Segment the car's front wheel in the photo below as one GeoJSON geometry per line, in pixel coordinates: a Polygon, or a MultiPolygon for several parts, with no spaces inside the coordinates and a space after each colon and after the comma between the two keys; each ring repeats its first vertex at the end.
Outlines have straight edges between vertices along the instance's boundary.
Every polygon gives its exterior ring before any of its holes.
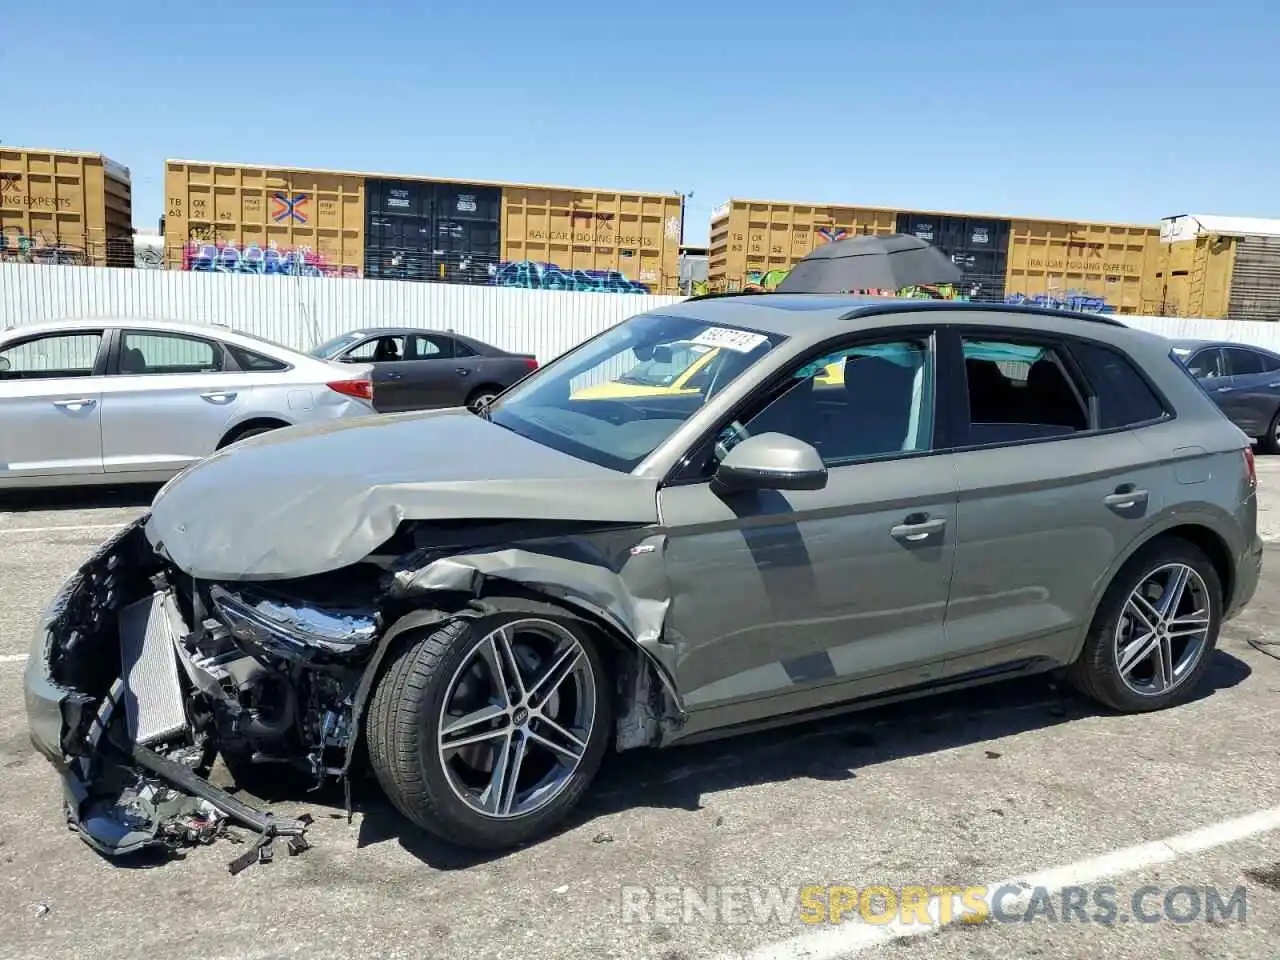
{"type": "Polygon", "coordinates": [[[603,660],[585,623],[553,606],[521,601],[489,616],[451,619],[432,631],[411,637],[397,649],[375,688],[368,712],[368,745],[371,764],[384,791],[399,810],[424,829],[454,843],[478,849],[500,849],[542,838],[571,811],[596,773],[606,751],[612,723],[611,689],[603,660]]]}
{"type": "Polygon", "coordinates": [[[1132,557],[1111,582],[1096,613],[1081,654],[1068,673],[1078,690],[1107,706],[1123,712],[1151,711],[1171,706],[1189,699],[1211,663],[1221,623],[1223,600],[1222,582],[1211,560],[1198,546],[1176,537],[1155,540],[1132,557]]]}

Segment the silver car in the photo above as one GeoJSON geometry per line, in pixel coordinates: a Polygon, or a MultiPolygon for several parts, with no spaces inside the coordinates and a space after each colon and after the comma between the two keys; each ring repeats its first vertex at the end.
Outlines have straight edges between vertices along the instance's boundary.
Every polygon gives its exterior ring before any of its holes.
{"type": "Polygon", "coordinates": [[[39,627],[26,672],[26,700],[33,742],[65,775],[73,820],[87,840],[110,853],[171,838],[203,803],[269,834],[282,825],[255,817],[200,776],[220,753],[239,782],[292,769],[306,787],[370,770],[397,807],[421,827],[469,847],[502,848],[546,835],[585,793],[606,751],[671,746],[901,698],[1059,669],[1096,702],[1124,713],[1172,707],[1193,696],[1210,665],[1221,624],[1251,600],[1262,564],[1252,449],[1160,338],[1096,316],[969,304],[774,295],[689,301],[633,317],[574,349],[507,391],[479,415],[456,408],[278,433],[249,440],[199,463],[159,492],[148,515],[106,545],[65,586],[39,627]],[[695,391],[591,392],[642,361],[661,361],[688,343],[716,352],[695,391]],[[171,786],[191,796],[191,809],[123,804],[121,790],[162,792],[171,786]]]}
{"type": "Polygon", "coordinates": [[[373,388],[369,368],[329,363],[262,339],[217,326],[134,320],[93,319],[24,326],[0,332],[0,488],[96,483],[161,482],[227,444],[280,427],[372,415],[373,388]]]}

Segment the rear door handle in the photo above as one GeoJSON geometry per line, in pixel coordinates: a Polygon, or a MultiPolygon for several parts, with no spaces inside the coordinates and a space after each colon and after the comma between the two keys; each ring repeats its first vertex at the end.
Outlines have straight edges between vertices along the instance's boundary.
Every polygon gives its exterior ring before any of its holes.
{"type": "Polygon", "coordinates": [[[238,396],[236,392],[213,391],[200,394],[201,398],[209,402],[217,404],[224,404],[232,401],[238,396]]]}
{"type": "Polygon", "coordinates": [[[79,398],[77,399],[70,399],[53,401],[54,405],[59,408],[77,411],[83,408],[91,408],[96,405],[97,401],[92,398],[79,398]]]}
{"type": "Polygon", "coordinates": [[[456,373],[463,376],[469,375],[471,371],[467,368],[456,368],[456,373]]]}
{"type": "Polygon", "coordinates": [[[1105,496],[1103,501],[1106,506],[1114,510],[1128,510],[1147,503],[1149,494],[1147,490],[1134,489],[1127,491],[1118,492],[1105,496]]]}
{"type": "Polygon", "coordinates": [[[925,519],[923,514],[918,520],[915,516],[908,516],[905,522],[891,528],[890,532],[891,536],[900,541],[914,543],[923,541],[945,529],[946,523],[945,518],[925,519]]]}

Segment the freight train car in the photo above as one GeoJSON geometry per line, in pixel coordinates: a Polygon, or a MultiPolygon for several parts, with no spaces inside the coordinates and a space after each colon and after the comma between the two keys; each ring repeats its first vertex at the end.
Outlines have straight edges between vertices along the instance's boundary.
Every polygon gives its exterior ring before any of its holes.
{"type": "Polygon", "coordinates": [[[97,153],[0,147],[0,261],[108,266],[133,266],[131,179],[129,169],[97,153]]]}
{"type": "Polygon", "coordinates": [[[822,243],[859,235],[897,233],[914,234],[940,247],[961,269],[964,278],[944,295],[977,300],[1046,303],[1123,313],[1141,313],[1156,295],[1154,279],[1161,248],[1158,228],[1150,226],[1007,218],[998,216],[732,199],[714,212],[711,227],[709,283],[713,290],[740,289],[748,285],[776,286],[796,262],[822,243]]]}
{"type": "Polygon", "coordinates": [[[365,173],[169,161],[166,174],[166,265],[191,270],[364,276],[379,279],[424,280],[565,290],[624,292],[676,292],[679,281],[679,247],[683,225],[681,196],[365,173]]]}
{"type": "Polygon", "coordinates": [[[1157,278],[1161,314],[1279,322],[1280,318],[1280,220],[1206,215],[1180,215],[1162,219],[1161,239],[1164,250],[1157,278]]]}

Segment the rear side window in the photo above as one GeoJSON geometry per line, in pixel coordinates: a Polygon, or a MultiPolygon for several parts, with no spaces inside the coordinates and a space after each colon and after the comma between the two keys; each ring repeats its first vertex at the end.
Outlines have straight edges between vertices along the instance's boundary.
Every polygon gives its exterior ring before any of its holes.
{"type": "Polygon", "coordinates": [[[1234,376],[1258,374],[1264,372],[1264,367],[1261,356],[1254,351],[1242,348],[1225,348],[1223,352],[1226,358],[1228,375],[1234,376]]]}
{"type": "Polygon", "coordinates": [[[1051,347],[1018,341],[964,338],[963,347],[970,419],[969,442],[973,444],[1005,443],[1031,439],[1071,435],[1088,429],[1087,410],[1057,350],[1051,347]]]}
{"type": "Polygon", "coordinates": [[[239,346],[228,344],[227,348],[233,356],[238,367],[244,372],[281,371],[288,369],[288,365],[282,362],[245,349],[239,346]]]}
{"type": "Polygon", "coordinates": [[[1081,342],[1072,343],[1071,350],[1081,367],[1098,402],[1099,429],[1112,429],[1150,422],[1163,418],[1167,412],[1159,398],[1131,362],[1119,352],[1098,344],[1081,342]]]}

